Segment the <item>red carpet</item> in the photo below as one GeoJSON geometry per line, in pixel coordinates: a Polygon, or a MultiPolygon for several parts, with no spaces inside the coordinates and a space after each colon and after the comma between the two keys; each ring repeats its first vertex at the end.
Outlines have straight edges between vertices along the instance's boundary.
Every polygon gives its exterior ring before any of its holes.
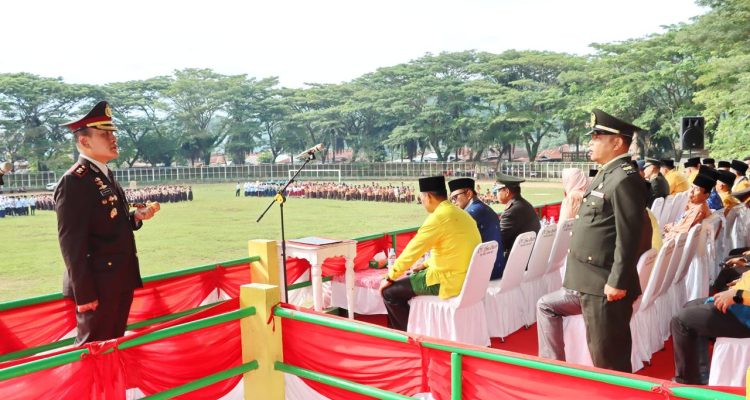
{"type": "MultiPolygon", "coordinates": [[[[497,338],[492,338],[491,347],[496,349],[536,356],[538,352],[537,335],[536,323],[528,329],[523,328],[507,337],[503,343],[497,338]]],[[[652,356],[651,365],[646,366],[634,374],[665,380],[671,380],[674,376],[674,366],[672,341],[671,338],[665,343],[664,349],[656,353],[652,356]]],[[[385,315],[362,315],[356,314],[356,319],[362,321],[371,323],[383,326],[387,326],[387,319],[385,315]]],[[[719,390],[745,396],[745,388],[738,388],[712,387],[711,389],[719,390]]]]}

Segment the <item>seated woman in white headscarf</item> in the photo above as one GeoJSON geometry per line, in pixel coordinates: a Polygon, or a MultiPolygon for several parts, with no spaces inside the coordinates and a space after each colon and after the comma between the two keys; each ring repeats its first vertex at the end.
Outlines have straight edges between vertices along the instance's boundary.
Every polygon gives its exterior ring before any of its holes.
{"type": "Polygon", "coordinates": [[[559,221],[563,221],[568,219],[575,218],[581,204],[583,195],[587,189],[589,182],[585,173],[580,168],[567,168],[562,170],[562,181],[564,193],[564,198],[561,205],[559,221]]]}

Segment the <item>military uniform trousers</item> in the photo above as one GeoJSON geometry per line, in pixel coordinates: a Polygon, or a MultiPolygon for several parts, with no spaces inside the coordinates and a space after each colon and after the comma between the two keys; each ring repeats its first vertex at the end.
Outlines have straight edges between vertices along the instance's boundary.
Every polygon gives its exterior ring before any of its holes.
{"type": "Polygon", "coordinates": [[[562,317],[583,314],[586,330],[587,343],[593,363],[596,367],[628,372],[632,372],[631,358],[632,340],[630,325],[634,300],[630,294],[617,301],[608,302],[606,297],[582,293],[564,288],[541,297],[537,304],[537,322],[539,357],[565,361],[562,317]]]}
{"type": "Polygon", "coordinates": [[[404,279],[398,279],[382,291],[382,295],[388,314],[388,324],[390,328],[406,331],[408,325],[408,321],[410,309],[409,301],[414,297],[421,295],[439,295],[440,284],[426,286],[426,269],[417,272],[404,279]]]}

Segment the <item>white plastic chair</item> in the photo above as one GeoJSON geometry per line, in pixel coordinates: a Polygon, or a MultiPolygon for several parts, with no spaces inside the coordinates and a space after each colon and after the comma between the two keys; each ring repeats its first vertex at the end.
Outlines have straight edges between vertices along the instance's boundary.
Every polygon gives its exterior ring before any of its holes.
{"type": "Polygon", "coordinates": [[[688,301],[687,296],[687,292],[686,279],[688,274],[692,268],[698,268],[699,263],[697,255],[698,253],[696,249],[703,243],[701,239],[703,233],[702,224],[695,224],[687,234],[684,249],[674,279],[674,283],[670,289],[669,295],[673,297],[673,315],[677,314],[684,304],[688,301]]]}
{"type": "Polygon", "coordinates": [[[639,352],[642,361],[646,362],[651,359],[651,355],[663,347],[663,329],[659,320],[659,316],[656,304],[656,300],[662,293],[660,289],[665,278],[675,247],[675,242],[673,238],[665,242],[658,254],[650,277],[641,297],[641,302],[638,311],[633,315],[634,329],[630,329],[634,336],[638,336],[639,352]]]}
{"type": "MultiPolygon", "coordinates": [[[[585,325],[583,318],[581,314],[563,318],[564,329],[564,337],[566,360],[568,362],[582,365],[593,366],[587,343],[585,325]]],[[[641,346],[635,333],[634,318],[640,307],[642,295],[633,304],[633,316],[630,322],[630,326],[632,338],[631,363],[632,371],[635,372],[643,367],[643,361],[641,355],[641,346]]],[[[648,249],[639,259],[637,266],[640,284],[642,288],[646,287],[653,269],[657,256],[657,252],[653,249],[648,249]]]]}
{"type": "Polygon", "coordinates": [[[548,293],[558,290],[562,287],[562,268],[565,266],[569,248],[570,234],[575,220],[569,219],[558,224],[555,238],[548,263],[549,267],[545,274],[544,279],[547,283],[548,287],[548,293]]]}
{"type": "Polygon", "coordinates": [[[490,241],[477,246],[474,250],[460,294],[452,298],[443,300],[436,296],[418,296],[410,300],[410,310],[407,328],[408,332],[425,335],[458,342],[484,346],[490,345],[485,308],[482,301],[485,295],[496,256],[498,245],[497,241],[490,241]]]}
{"type": "Polygon", "coordinates": [[[548,286],[544,276],[549,266],[549,258],[554,242],[557,230],[557,224],[550,224],[543,227],[538,233],[532,249],[527,268],[521,283],[521,291],[526,303],[524,314],[525,325],[528,326],[536,322],[536,303],[540,297],[548,293],[548,286]]]}
{"type": "Polygon", "coordinates": [[[654,305],[656,305],[658,326],[662,341],[666,341],[670,335],[670,331],[669,322],[675,313],[674,296],[670,294],[670,290],[674,284],[676,275],[684,250],[687,238],[687,233],[680,233],[674,239],[674,247],[671,258],[668,262],[666,272],[658,290],[654,305]]]}
{"type": "Polygon", "coordinates": [[[657,220],[658,221],[664,206],[664,197],[660,197],[655,199],[650,208],[651,211],[657,220]]]}
{"type": "Polygon", "coordinates": [[[716,226],[713,222],[719,218],[714,214],[701,222],[701,233],[699,237],[699,243],[696,249],[696,256],[692,261],[688,270],[685,282],[687,292],[686,297],[686,302],[699,298],[707,297],[709,292],[710,272],[714,258],[714,253],[716,250],[716,226]]]}
{"type": "Polygon", "coordinates": [[[663,227],[663,226],[667,224],[672,211],[673,205],[674,205],[675,195],[668,195],[665,199],[661,214],[658,217],[659,225],[663,227]]]}
{"type": "Polygon", "coordinates": [[[709,385],[714,386],[724,386],[745,387],[747,370],[750,365],[750,338],[738,338],[718,337],[715,342],[711,361],[709,377],[709,385]]]}
{"type": "Polygon", "coordinates": [[[525,325],[525,303],[520,286],[536,237],[536,232],[531,231],[522,234],[517,237],[511,249],[503,275],[500,280],[489,282],[484,302],[487,318],[488,329],[491,337],[498,337],[502,339],[525,325]]]}
{"type": "Polygon", "coordinates": [[[686,206],[689,198],[689,192],[685,191],[677,194],[674,201],[670,215],[668,219],[667,223],[673,223],[679,219],[685,211],[686,206]]]}

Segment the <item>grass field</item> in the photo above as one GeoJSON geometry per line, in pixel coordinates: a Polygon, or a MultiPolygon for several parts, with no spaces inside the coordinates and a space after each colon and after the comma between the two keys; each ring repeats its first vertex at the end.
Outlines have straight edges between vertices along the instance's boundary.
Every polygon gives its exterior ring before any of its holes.
{"type": "MultiPolygon", "coordinates": [[[[193,186],[195,201],[163,205],[160,212],[140,230],[135,233],[143,276],[232,259],[247,257],[247,241],[251,239],[280,239],[280,220],[278,206],[274,206],[260,223],[254,222],[270,201],[270,198],[234,197],[234,184],[208,184],[193,186]]],[[[38,211],[34,217],[17,217],[0,219],[0,227],[3,237],[0,241],[0,302],[52,293],[60,291],[64,267],[57,239],[55,212],[38,211]]],[[[286,237],[323,236],[338,238],[348,238],[419,226],[427,215],[420,205],[290,198],[285,205],[286,237]]],[[[523,186],[524,196],[535,205],[559,201],[562,197],[561,185],[552,183],[528,183],[523,186]]]]}

